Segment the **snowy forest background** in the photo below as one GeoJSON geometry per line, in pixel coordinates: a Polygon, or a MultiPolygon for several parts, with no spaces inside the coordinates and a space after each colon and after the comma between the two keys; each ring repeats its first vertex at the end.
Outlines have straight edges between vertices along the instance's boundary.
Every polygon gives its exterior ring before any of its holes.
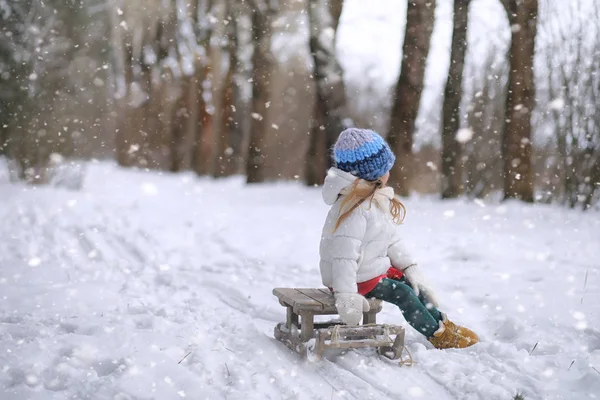
{"type": "Polygon", "coordinates": [[[197,174],[218,177],[244,173],[249,183],[281,179],[301,180],[310,185],[321,183],[327,166],[326,150],[345,126],[368,127],[386,135],[398,156],[392,182],[400,192],[439,193],[444,199],[458,196],[519,198],[525,201],[552,202],[585,209],[599,202],[600,171],[600,2],[593,0],[418,0],[414,1],[386,0],[273,0],[0,0],[0,151],[12,179],[79,187],[86,170],[81,160],[115,158],[121,166],[173,171],[194,170],[197,174]]]}
{"type": "Polygon", "coordinates": [[[0,0],[0,400],[294,399],[298,400],[369,399],[570,400],[597,399],[600,389],[600,217],[600,0],[0,0]],[[276,287],[319,288],[320,235],[329,210],[319,188],[327,169],[327,149],[346,125],[372,128],[387,137],[398,156],[391,181],[407,210],[407,218],[399,228],[402,240],[438,293],[443,311],[458,324],[474,329],[482,341],[469,349],[439,350],[404,320],[398,308],[386,303],[376,321],[406,327],[405,345],[416,363],[401,366],[367,349],[328,353],[320,362],[306,362],[274,338],[274,327],[286,319],[286,310],[272,293],[276,287]]]}

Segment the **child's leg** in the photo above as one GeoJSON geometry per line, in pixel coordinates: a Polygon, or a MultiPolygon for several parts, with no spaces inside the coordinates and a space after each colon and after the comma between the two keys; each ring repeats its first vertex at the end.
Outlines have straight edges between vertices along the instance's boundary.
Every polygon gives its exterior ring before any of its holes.
{"type": "Polygon", "coordinates": [[[423,304],[423,300],[416,296],[415,292],[406,282],[384,278],[377,285],[372,291],[367,294],[367,297],[374,297],[398,306],[407,322],[415,329],[430,339],[439,328],[439,322],[441,318],[440,312],[431,305],[429,309],[423,304]]]}
{"type": "MultiPolygon", "coordinates": [[[[433,305],[422,291],[421,291],[418,296],[418,297],[421,302],[427,309],[434,318],[439,321],[443,319],[442,318],[440,311],[433,305]]],[[[411,284],[403,277],[399,281],[407,285],[412,289],[414,290],[411,284]]]]}

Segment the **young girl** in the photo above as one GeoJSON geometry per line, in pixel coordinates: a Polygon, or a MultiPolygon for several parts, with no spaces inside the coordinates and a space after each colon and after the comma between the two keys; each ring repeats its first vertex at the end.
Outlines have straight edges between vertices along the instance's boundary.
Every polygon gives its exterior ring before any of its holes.
{"type": "Polygon", "coordinates": [[[478,336],[469,329],[455,325],[438,308],[438,303],[432,291],[427,285],[416,264],[407,253],[399,237],[398,225],[403,221],[406,208],[395,198],[393,188],[385,186],[395,157],[383,138],[373,131],[352,128],[342,131],[334,148],[334,158],[336,166],[330,169],[325,180],[322,194],[326,203],[332,206],[324,225],[320,247],[320,267],[323,284],[333,291],[338,312],[343,322],[349,325],[358,325],[364,312],[369,311],[369,305],[365,297],[373,297],[397,305],[408,323],[427,338],[437,348],[464,348],[479,342],[478,336]]]}

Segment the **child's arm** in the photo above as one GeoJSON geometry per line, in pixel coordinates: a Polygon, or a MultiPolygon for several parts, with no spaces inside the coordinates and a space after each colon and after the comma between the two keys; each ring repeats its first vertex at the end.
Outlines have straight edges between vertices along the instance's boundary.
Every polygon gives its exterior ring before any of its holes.
{"type": "Polygon", "coordinates": [[[335,232],[325,240],[330,241],[326,245],[330,254],[332,265],[332,288],[334,292],[336,308],[343,322],[349,325],[358,325],[362,317],[363,312],[369,311],[369,302],[357,291],[357,274],[361,245],[366,231],[367,221],[361,210],[357,209],[353,212],[343,221],[335,232]]]}
{"type": "Polygon", "coordinates": [[[332,287],[335,293],[357,293],[357,279],[358,263],[362,241],[366,232],[367,222],[362,210],[357,209],[348,216],[332,234],[326,239],[330,242],[326,244],[329,252],[332,263],[332,287]]]}
{"type": "Polygon", "coordinates": [[[395,230],[394,236],[388,248],[388,256],[394,268],[403,272],[405,277],[411,285],[417,296],[422,292],[429,301],[435,306],[439,305],[436,295],[422,274],[416,262],[410,255],[399,236],[398,228],[395,230]]]}
{"type": "Polygon", "coordinates": [[[392,266],[396,269],[403,271],[412,265],[416,265],[416,261],[412,258],[401,239],[397,228],[390,244],[388,248],[388,256],[390,259],[392,266]]]}

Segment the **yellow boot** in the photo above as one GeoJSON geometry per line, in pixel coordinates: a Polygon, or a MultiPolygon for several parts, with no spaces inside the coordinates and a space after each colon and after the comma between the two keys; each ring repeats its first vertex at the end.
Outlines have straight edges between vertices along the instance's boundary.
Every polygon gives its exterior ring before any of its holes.
{"type": "Polygon", "coordinates": [[[474,332],[467,328],[460,326],[458,326],[448,319],[446,315],[442,314],[443,319],[440,324],[441,326],[429,340],[437,349],[460,348],[466,348],[479,342],[479,338],[474,332]]]}

